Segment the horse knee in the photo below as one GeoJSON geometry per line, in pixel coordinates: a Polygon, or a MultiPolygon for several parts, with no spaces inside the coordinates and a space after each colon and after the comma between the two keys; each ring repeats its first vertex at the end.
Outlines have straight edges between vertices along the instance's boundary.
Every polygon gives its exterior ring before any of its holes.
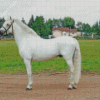
{"type": "Polygon", "coordinates": [[[73,73],[74,73],[74,68],[70,68],[70,72],[73,73]]]}

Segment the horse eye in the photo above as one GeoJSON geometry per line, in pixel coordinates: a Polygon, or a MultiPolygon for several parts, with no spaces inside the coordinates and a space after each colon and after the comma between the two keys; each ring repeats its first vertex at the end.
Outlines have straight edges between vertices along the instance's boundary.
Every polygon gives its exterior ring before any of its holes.
{"type": "Polygon", "coordinates": [[[9,24],[6,25],[9,26],[9,24]]]}

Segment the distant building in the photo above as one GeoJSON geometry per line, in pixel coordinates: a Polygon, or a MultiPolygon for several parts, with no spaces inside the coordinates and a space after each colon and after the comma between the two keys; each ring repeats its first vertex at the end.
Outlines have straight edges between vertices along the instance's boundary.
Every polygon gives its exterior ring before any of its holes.
{"type": "Polygon", "coordinates": [[[81,35],[77,33],[77,29],[70,29],[67,27],[63,27],[59,28],[53,28],[52,31],[54,37],[58,37],[62,35],[68,35],[74,37],[79,35],[81,35]]]}

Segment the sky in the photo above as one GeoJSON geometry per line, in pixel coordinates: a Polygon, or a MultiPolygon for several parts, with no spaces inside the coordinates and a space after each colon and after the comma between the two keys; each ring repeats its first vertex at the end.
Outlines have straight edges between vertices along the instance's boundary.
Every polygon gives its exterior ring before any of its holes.
{"type": "Polygon", "coordinates": [[[9,16],[13,17],[11,18],[16,18],[21,20],[23,17],[28,24],[28,22],[31,16],[32,15],[33,15],[35,19],[36,16],[43,16],[45,20],[46,22],[46,20],[55,18],[56,19],[61,19],[59,18],[63,19],[65,17],[71,17],[75,20],[75,24],[77,24],[77,22],[81,21],[83,23],[87,23],[91,25],[91,26],[96,23],[96,22],[100,20],[100,0],[0,0],[0,17],[4,17],[5,19],[9,16]]]}

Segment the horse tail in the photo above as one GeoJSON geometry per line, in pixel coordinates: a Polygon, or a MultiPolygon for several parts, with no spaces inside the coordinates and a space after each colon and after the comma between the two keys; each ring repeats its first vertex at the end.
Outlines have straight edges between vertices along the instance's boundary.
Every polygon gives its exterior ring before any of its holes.
{"type": "Polygon", "coordinates": [[[75,66],[74,71],[74,76],[75,74],[74,79],[75,84],[78,84],[81,74],[81,54],[79,44],[77,40],[75,38],[76,44],[75,50],[73,58],[74,68],[75,66]]]}

